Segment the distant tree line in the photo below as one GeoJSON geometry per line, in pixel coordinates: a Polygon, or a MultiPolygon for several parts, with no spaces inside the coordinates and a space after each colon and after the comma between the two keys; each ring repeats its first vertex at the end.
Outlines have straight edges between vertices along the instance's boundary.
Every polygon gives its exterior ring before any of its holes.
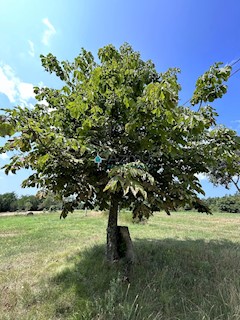
{"type": "MultiPolygon", "coordinates": [[[[240,213],[240,194],[236,193],[235,195],[226,195],[222,197],[210,197],[202,200],[203,203],[210,208],[211,212],[221,212],[236,213],[240,213]]],[[[183,209],[187,211],[189,210],[193,210],[192,206],[187,206],[183,209]]]]}
{"type": "Polygon", "coordinates": [[[236,193],[235,195],[227,195],[223,197],[220,197],[208,198],[204,200],[207,205],[209,206],[212,211],[226,212],[233,213],[240,213],[240,193],[236,193]]]}
{"type": "MultiPolygon", "coordinates": [[[[238,192],[234,195],[226,195],[222,197],[212,197],[201,199],[201,204],[209,208],[211,212],[219,212],[236,213],[240,213],[240,193],[238,192]]],[[[193,211],[204,212],[195,207],[194,209],[194,207],[190,205],[186,205],[183,209],[183,207],[178,208],[179,211],[185,210],[186,211],[193,211]]]]}
{"type": "Polygon", "coordinates": [[[0,212],[4,212],[25,211],[40,211],[45,210],[50,211],[61,210],[62,208],[62,203],[59,201],[55,200],[53,196],[49,195],[45,198],[39,199],[37,196],[33,195],[24,195],[19,197],[13,192],[8,193],[0,194],[0,212]]]}
{"type": "MultiPolygon", "coordinates": [[[[61,201],[57,201],[53,196],[49,195],[44,198],[40,198],[34,195],[23,195],[19,197],[13,192],[9,192],[11,193],[0,194],[0,212],[28,211],[54,211],[62,209],[62,205],[61,201]]],[[[211,210],[213,212],[219,212],[240,213],[240,194],[236,193],[235,195],[227,195],[223,197],[212,197],[202,200],[211,210]]],[[[190,206],[186,206],[184,210],[194,210],[190,206]]],[[[82,208],[81,203],[78,208],[80,209],[82,208]]]]}

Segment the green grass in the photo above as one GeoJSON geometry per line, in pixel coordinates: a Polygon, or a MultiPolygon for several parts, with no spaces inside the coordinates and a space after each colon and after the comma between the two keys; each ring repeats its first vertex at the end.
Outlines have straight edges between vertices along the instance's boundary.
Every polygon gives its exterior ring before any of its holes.
{"type": "Polygon", "coordinates": [[[76,212],[64,220],[60,220],[57,213],[33,215],[33,217],[21,216],[0,217],[0,319],[39,320],[59,319],[132,320],[156,319],[169,320],[240,320],[240,240],[239,236],[240,226],[240,215],[228,214],[215,214],[211,216],[195,213],[173,213],[171,217],[159,212],[144,225],[130,223],[129,213],[121,213],[120,224],[129,226],[136,254],[136,261],[131,272],[130,284],[123,281],[124,265],[120,263],[110,266],[104,260],[106,228],[107,218],[103,215],[89,214],[85,216],[84,212],[76,212]]]}

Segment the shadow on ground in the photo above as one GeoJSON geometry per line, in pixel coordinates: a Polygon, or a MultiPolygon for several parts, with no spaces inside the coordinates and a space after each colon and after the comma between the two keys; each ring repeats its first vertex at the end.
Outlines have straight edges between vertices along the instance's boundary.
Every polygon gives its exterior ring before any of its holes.
{"type": "Polygon", "coordinates": [[[134,246],[136,261],[132,268],[130,278],[130,284],[124,281],[124,263],[117,263],[109,266],[104,259],[105,249],[104,245],[97,245],[69,258],[70,267],[64,270],[52,279],[52,284],[60,288],[59,292],[64,296],[64,292],[71,292],[71,307],[65,308],[63,303],[62,310],[58,308],[55,313],[68,315],[67,319],[72,319],[68,313],[75,314],[74,319],[107,319],[165,319],[238,319],[234,315],[240,316],[236,312],[234,299],[238,300],[235,305],[239,305],[240,291],[240,280],[238,274],[240,266],[240,260],[239,245],[228,241],[214,241],[206,242],[202,239],[180,241],[173,239],[156,240],[152,239],[135,239],[134,246]]]}

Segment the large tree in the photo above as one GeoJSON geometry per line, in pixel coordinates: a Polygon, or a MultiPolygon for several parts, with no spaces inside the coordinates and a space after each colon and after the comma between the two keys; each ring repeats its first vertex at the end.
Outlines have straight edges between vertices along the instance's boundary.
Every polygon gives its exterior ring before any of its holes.
{"type": "Polygon", "coordinates": [[[42,64],[46,71],[53,73],[62,81],[63,86],[57,89],[46,87],[35,87],[34,91],[38,102],[33,109],[23,108],[18,106],[13,109],[4,110],[5,114],[1,118],[1,134],[12,136],[1,149],[1,152],[18,151],[4,168],[6,173],[15,172],[21,168],[30,168],[35,172],[22,183],[24,187],[37,187],[41,189],[42,194],[52,192],[64,202],[61,217],[66,217],[68,212],[72,212],[79,202],[84,202],[87,207],[98,205],[100,209],[110,208],[107,232],[107,257],[109,261],[117,260],[120,255],[118,244],[119,235],[117,223],[119,208],[125,207],[132,208],[134,217],[148,216],[155,210],[163,209],[167,212],[185,204],[193,205],[200,211],[207,210],[197,195],[203,192],[197,174],[209,171],[210,166],[214,166],[216,157],[224,153],[224,144],[236,135],[233,131],[216,127],[216,111],[208,104],[226,93],[226,82],[230,75],[231,67],[216,63],[196,81],[196,88],[190,101],[191,107],[182,106],[179,100],[180,87],[177,77],[180,69],[171,69],[159,74],[151,61],[143,61],[139,53],[134,51],[129,44],[123,44],[118,51],[112,44],[98,50],[98,60],[89,52],[83,49],[73,62],[64,61],[60,62],[51,54],[41,57],[42,64]]]}
{"type": "Polygon", "coordinates": [[[9,211],[11,212],[16,210],[17,208],[17,197],[15,193],[13,192],[10,193],[0,194],[0,212],[5,212],[9,211]]]}

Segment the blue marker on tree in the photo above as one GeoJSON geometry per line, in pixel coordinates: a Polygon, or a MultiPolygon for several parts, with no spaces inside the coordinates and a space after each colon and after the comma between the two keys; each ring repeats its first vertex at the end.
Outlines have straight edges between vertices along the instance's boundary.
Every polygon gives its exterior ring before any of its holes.
{"type": "Polygon", "coordinates": [[[94,161],[98,166],[98,168],[101,163],[102,163],[103,159],[98,153],[97,155],[94,159],[94,161]]]}

